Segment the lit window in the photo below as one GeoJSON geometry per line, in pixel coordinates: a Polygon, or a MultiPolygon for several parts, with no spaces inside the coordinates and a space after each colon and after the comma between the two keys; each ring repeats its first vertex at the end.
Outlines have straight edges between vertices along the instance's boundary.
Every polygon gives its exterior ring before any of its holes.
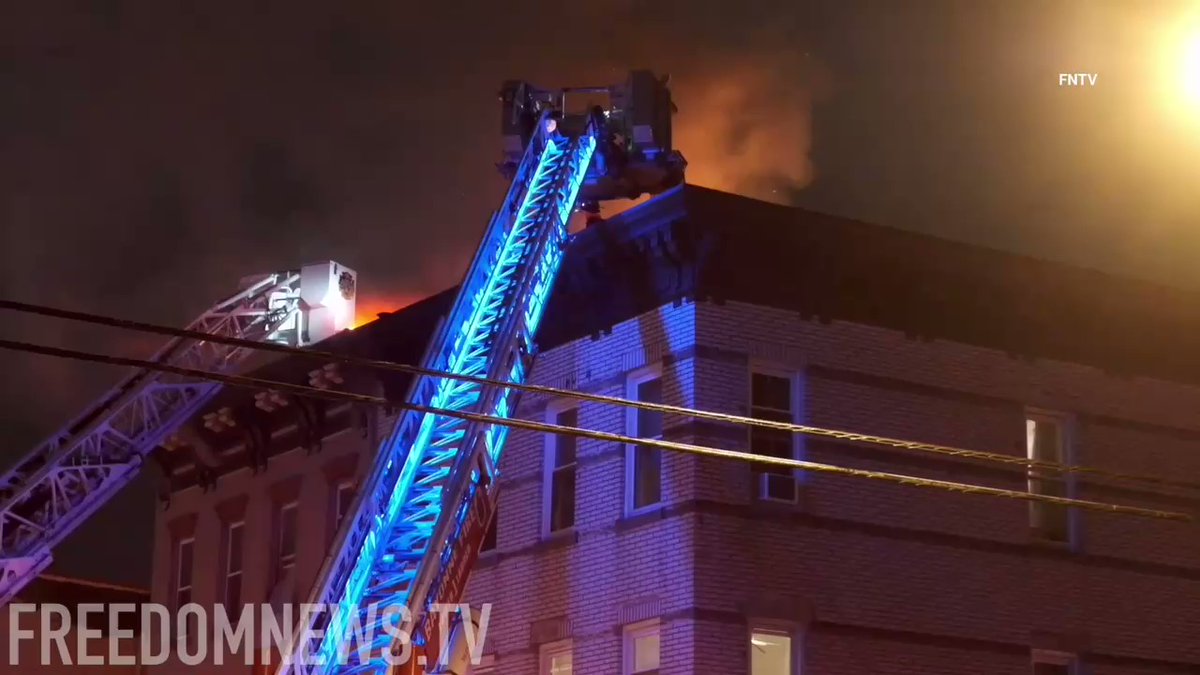
{"type": "MultiPolygon", "coordinates": [[[[626,448],[626,497],[627,511],[636,511],[659,504],[662,499],[662,451],[657,448],[629,444],[626,448]]],[[[639,438],[661,440],[663,433],[663,417],[661,413],[640,409],[628,409],[629,435],[639,438]]],[[[663,399],[661,376],[657,373],[649,373],[637,378],[630,379],[628,389],[628,397],[641,402],[661,403],[663,399]]]]}
{"type": "Polygon", "coordinates": [[[297,523],[298,503],[293,502],[280,506],[277,516],[276,531],[277,535],[276,548],[276,580],[282,580],[290,570],[295,566],[297,545],[297,523]]]}
{"type": "Polygon", "coordinates": [[[539,675],[571,675],[573,671],[572,656],[572,644],[570,639],[541,646],[539,661],[539,675]]]}
{"type": "Polygon", "coordinates": [[[194,554],[194,538],[179,540],[176,551],[176,595],[175,600],[177,609],[192,602],[194,554]]]}
{"type": "Polygon", "coordinates": [[[751,668],[751,675],[792,675],[793,671],[792,638],[786,633],[756,629],[751,632],[750,640],[751,668]]]}
{"type": "Polygon", "coordinates": [[[624,662],[623,675],[644,675],[656,673],[660,666],[660,622],[656,619],[649,621],[631,625],[625,627],[624,634],[623,658],[624,662]]]}
{"type": "Polygon", "coordinates": [[[225,546],[224,577],[224,603],[227,610],[236,611],[240,608],[241,602],[242,580],[242,560],[244,523],[240,521],[227,523],[224,535],[225,546]]]}
{"type": "Polygon", "coordinates": [[[1033,650],[1031,659],[1033,675],[1076,675],[1078,661],[1075,655],[1062,652],[1043,650],[1033,650]]]}
{"type": "MultiPolygon", "coordinates": [[[[793,422],[795,406],[792,378],[755,372],[751,374],[750,410],[752,417],[779,422],[793,422]]],[[[754,467],[759,477],[759,498],[791,502],[797,501],[798,491],[794,470],[776,465],[761,464],[754,467]]],[[[793,432],[757,427],[750,427],[749,432],[750,451],[757,455],[789,459],[795,459],[797,446],[793,432]]]]}
{"type": "MultiPolygon", "coordinates": [[[[547,434],[544,486],[545,492],[545,527],[547,534],[570,528],[575,525],[577,458],[577,437],[558,434],[547,434]]],[[[578,427],[578,407],[550,411],[549,416],[552,423],[561,426],[578,427]]]]}
{"type": "MultiPolygon", "coordinates": [[[[1066,464],[1068,457],[1067,441],[1064,420],[1060,417],[1039,414],[1026,416],[1027,459],[1057,464],[1066,464]]],[[[1068,507],[1044,502],[1029,502],[1030,525],[1036,534],[1049,541],[1066,542],[1070,541],[1070,515],[1068,507]]],[[[1059,470],[1041,467],[1030,467],[1028,473],[1028,488],[1030,493],[1047,496],[1060,497],[1070,497],[1070,484],[1065,474],[1059,470]]]]}

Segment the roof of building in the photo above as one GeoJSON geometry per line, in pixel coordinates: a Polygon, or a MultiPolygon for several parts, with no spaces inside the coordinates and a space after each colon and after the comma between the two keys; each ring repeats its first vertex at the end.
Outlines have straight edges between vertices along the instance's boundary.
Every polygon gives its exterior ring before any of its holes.
{"type": "MultiPolygon", "coordinates": [[[[688,185],[651,202],[630,217],[635,227],[656,224],[679,250],[694,249],[699,268],[686,294],[794,309],[802,315],[883,326],[924,338],[941,338],[1000,350],[1025,357],[1054,359],[1099,367],[1113,373],[1200,383],[1200,347],[1194,337],[1200,327],[1200,293],[819,213],[762,202],[688,185]]],[[[578,258],[567,265],[582,266],[578,258]]]]}
{"type": "MultiPolygon", "coordinates": [[[[13,602],[41,605],[62,605],[72,617],[72,625],[79,625],[80,616],[79,611],[81,605],[99,605],[110,606],[114,604],[139,605],[150,601],[150,594],[147,590],[85,579],[46,574],[41,574],[19,591],[13,602]]],[[[122,630],[140,631],[141,611],[132,609],[117,614],[118,627],[122,630]]],[[[111,627],[107,616],[99,612],[92,612],[87,615],[88,628],[99,631],[106,636],[111,627]]],[[[27,628],[36,619],[26,618],[22,620],[27,628]]]]}
{"type": "Polygon", "coordinates": [[[42,573],[20,591],[19,599],[28,602],[70,604],[87,603],[137,603],[149,600],[150,595],[149,590],[99,581],[42,573]]]}
{"type": "MultiPolygon", "coordinates": [[[[1200,384],[1200,294],[1029,257],[761,201],[685,184],[608,220],[590,226],[573,237],[537,341],[543,350],[605,329],[661,305],[678,300],[738,301],[787,309],[822,321],[848,321],[890,328],[920,339],[944,339],[996,349],[1021,357],[1052,359],[1094,366],[1113,373],[1200,384]]],[[[320,349],[409,363],[419,363],[436,324],[453,302],[455,289],[450,289],[321,343],[320,349]]],[[[312,366],[287,356],[256,371],[261,377],[303,382],[312,366]]],[[[407,377],[390,373],[381,378],[390,397],[406,394],[407,377]]],[[[248,393],[227,391],[215,406],[246,399],[248,393]]]]}

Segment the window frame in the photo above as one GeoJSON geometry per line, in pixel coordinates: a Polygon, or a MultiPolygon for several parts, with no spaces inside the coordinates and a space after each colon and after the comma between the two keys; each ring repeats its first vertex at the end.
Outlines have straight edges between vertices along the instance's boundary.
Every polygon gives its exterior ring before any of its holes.
{"type": "Polygon", "coordinates": [[[571,657],[572,663],[571,670],[574,674],[574,667],[573,640],[569,638],[543,644],[539,646],[538,655],[538,675],[552,675],[550,668],[552,664],[552,659],[556,656],[566,655],[571,657]]]}
{"type": "MultiPolygon", "coordinates": [[[[1074,549],[1078,545],[1079,537],[1078,511],[1071,507],[1058,507],[1042,502],[1030,501],[1026,512],[1027,524],[1031,538],[1041,543],[1066,547],[1074,549]],[[1039,510],[1049,508],[1061,508],[1065,510],[1066,530],[1065,540],[1059,540],[1051,536],[1037,524],[1039,510]]],[[[1077,463],[1075,441],[1074,416],[1067,412],[1031,407],[1026,407],[1024,411],[1025,458],[1033,461],[1028,435],[1028,423],[1032,421],[1036,423],[1052,423],[1058,426],[1059,463],[1066,466],[1077,463]]],[[[1077,494],[1077,482],[1073,473],[1060,473],[1064,487],[1064,497],[1075,498],[1077,494]]],[[[1044,494],[1034,490],[1034,484],[1036,469],[1028,466],[1025,475],[1026,491],[1032,494],[1044,494]]]]}
{"type": "Polygon", "coordinates": [[[246,524],[244,519],[223,522],[223,561],[221,579],[221,588],[222,602],[228,612],[234,612],[238,610],[243,601],[243,592],[245,588],[245,566],[246,524]],[[229,594],[229,581],[234,575],[238,577],[239,586],[238,599],[238,607],[231,606],[229,594]],[[237,562],[236,572],[232,567],[234,563],[232,542],[234,529],[240,530],[240,539],[239,551],[241,555],[237,562]]]}
{"type": "MultiPolygon", "coordinates": [[[[754,375],[760,375],[788,380],[790,424],[799,424],[804,415],[803,399],[805,395],[803,371],[769,362],[751,361],[746,384],[746,409],[750,417],[757,417],[753,397],[754,375]]],[[[754,496],[755,500],[793,505],[799,503],[801,488],[804,482],[805,473],[798,469],[792,470],[791,474],[793,486],[792,497],[787,499],[769,496],[769,476],[783,474],[772,474],[758,471],[753,464],[751,469],[754,482],[754,496]]],[[[793,432],[790,436],[791,458],[798,460],[804,459],[807,450],[804,435],[793,432]]],[[[747,430],[746,450],[753,453],[752,436],[754,428],[750,426],[747,430]]]]}
{"type": "Polygon", "coordinates": [[[336,482],[333,487],[333,532],[335,537],[344,520],[353,510],[354,500],[356,496],[357,488],[355,481],[351,478],[345,478],[336,482]],[[341,496],[344,489],[350,492],[350,501],[346,504],[347,509],[345,513],[342,513],[342,507],[341,496]]]}
{"type": "MultiPolygon", "coordinates": [[[[568,466],[575,475],[575,488],[572,497],[574,504],[572,524],[556,529],[552,527],[554,496],[554,478],[559,471],[568,468],[557,466],[557,442],[560,438],[558,434],[544,433],[542,506],[541,533],[543,538],[574,530],[578,522],[579,439],[576,439],[576,452],[574,461],[568,466]]],[[[547,423],[558,424],[558,417],[565,412],[574,410],[576,414],[576,424],[580,425],[581,406],[579,402],[568,400],[560,400],[549,403],[544,414],[547,423]]]]}
{"type": "MultiPolygon", "coordinates": [[[[659,448],[654,448],[660,453],[659,486],[659,493],[657,501],[641,506],[635,506],[636,455],[638,444],[624,443],[624,484],[623,510],[626,516],[633,516],[653,511],[664,507],[666,494],[664,489],[666,470],[665,453],[659,448]]],[[[656,363],[628,372],[625,377],[625,396],[627,400],[637,400],[638,386],[656,379],[661,383],[664,402],[666,397],[666,390],[661,362],[656,363]]],[[[627,407],[625,415],[625,430],[626,436],[638,438],[638,408],[627,407]]],[[[644,437],[648,440],[662,440],[663,436],[644,437]]],[[[663,421],[665,426],[665,413],[663,421]]]]}
{"type": "Polygon", "coordinates": [[[299,557],[299,509],[300,505],[299,498],[287,501],[281,502],[276,505],[273,550],[274,579],[276,584],[285,578],[285,571],[294,571],[299,557]],[[293,550],[290,560],[285,564],[283,553],[284,533],[284,513],[290,510],[295,513],[295,521],[293,529],[293,550]]]}
{"type": "Polygon", "coordinates": [[[485,529],[480,543],[479,554],[481,556],[492,553],[499,550],[498,541],[498,528],[499,504],[498,500],[494,506],[493,515],[485,529]]]}
{"type": "Polygon", "coordinates": [[[196,538],[193,534],[185,537],[178,538],[175,543],[174,589],[172,601],[177,612],[185,605],[195,602],[193,595],[195,588],[195,560],[196,538]],[[189,565],[189,572],[187,584],[183,584],[182,574],[185,557],[182,552],[185,546],[190,546],[189,554],[186,558],[189,565]],[[180,603],[180,594],[186,590],[188,594],[188,603],[180,603]]]}
{"type": "Polygon", "coordinates": [[[662,623],[659,617],[626,625],[622,629],[622,662],[621,671],[622,675],[654,675],[662,669],[662,623]],[[658,666],[651,670],[635,671],[636,653],[635,648],[637,638],[656,634],[659,641],[658,666]]]}
{"type": "Polygon", "coordinates": [[[170,601],[174,606],[176,615],[174,620],[175,626],[175,640],[191,649],[193,637],[196,633],[196,615],[188,614],[185,620],[180,621],[179,611],[187,605],[196,603],[196,533],[175,539],[175,567],[173,577],[173,592],[170,601]],[[187,584],[184,584],[184,563],[185,559],[188,564],[187,584]],[[180,594],[187,590],[187,603],[180,602],[180,594]],[[184,555],[185,545],[188,549],[188,555],[184,555]]]}
{"type": "Polygon", "coordinates": [[[755,634],[765,634],[786,637],[790,641],[788,675],[797,675],[801,672],[802,654],[802,633],[797,626],[776,621],[768,621],[753,619],[747,624],[746,637],[747,652],[746,673],[754,673],[752,668],[753,662],[752,641],[755,634]]]}

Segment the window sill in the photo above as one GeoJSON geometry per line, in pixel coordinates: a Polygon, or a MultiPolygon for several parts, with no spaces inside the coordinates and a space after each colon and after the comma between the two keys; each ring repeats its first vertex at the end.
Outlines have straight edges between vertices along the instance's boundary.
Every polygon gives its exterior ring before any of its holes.
{"type": "Polygon", "coordinates": [[[770,497],[765,494],[763,488],[762,474],[754,474],[749,491],[750,504],[755,508],[764,512],[786,513],[801,511],[807,511],[809,506],[809,497],[805,482],[794,478],[793,480],[795,499],[789,500],[770,497]]]}
{"type": "Polygon", "coordinates": [[[542,552],[562,548],[566,548],[579,542],[579,532],[573,527],[544,534],[541,539],[532,549],[536,552],[542,552]]]}
{"type": "Polygon", "coordinates": [[[1079,553],[1081,552],[1075,542],[1069,540],[1063,541],[1049,538],[1034,531],[1030,533],[1028,543],[1030,546],[1052,551],[1059,551],[1065,553],[1079,553]]]}
{"type": "Polygon", "coordinates": [[[487,569],[495,566],[500,562],[501,558],[500,552],[497,548],[486,551],[481,551],[476,558],[474,569],[476,570],[487,569]]]}
{"type": "Polygon", "coordinates": [[[640,527],[647,524],[665,519],[667,516],[667,507],[663,504],[658,504],[647,507],[644,507],[636,511],[627,512],[624,516],[618,519],[616,523],[616,528],[617,532],[623,532],[640,527]]]}
{"type": "Polygon", "coordinates": [[[798,499],[792,501],[768,498],[756,495],[752,500],[754,507],[758,510],[766,512],[792,512],[804,510],[804,500],[802,495],[798,496],[798,499]]]}

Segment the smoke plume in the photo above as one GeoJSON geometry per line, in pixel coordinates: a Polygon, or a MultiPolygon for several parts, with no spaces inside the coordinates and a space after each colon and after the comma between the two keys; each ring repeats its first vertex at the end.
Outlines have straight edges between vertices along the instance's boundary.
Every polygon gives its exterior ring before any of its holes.
{"type": "Polygon", "coordinates": [[[687,182],[784,204],[792,192],[805,186],[813,179],[813,168],[810,156],[813,94],[810,88],[784,85],[777,69],[762,62],[747,60],[740,63],[714,66],[709,72],[681,79],[675,94],[681,111],[675,119],[676,144],[689,160],[687,182]]]}

